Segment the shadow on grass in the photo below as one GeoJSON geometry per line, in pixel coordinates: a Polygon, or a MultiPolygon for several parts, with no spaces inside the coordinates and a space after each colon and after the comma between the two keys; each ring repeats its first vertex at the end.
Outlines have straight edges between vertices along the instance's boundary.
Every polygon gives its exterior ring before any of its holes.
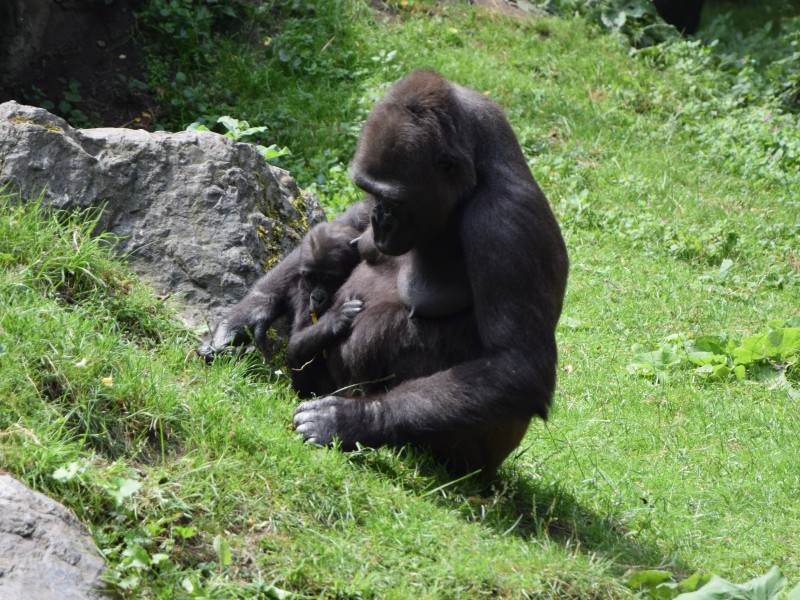
{"type": "Polygon", "coordinates": [[[535,479],[512,462],[504,465],[488,485],[476,474],[455,480],[423,450],[406,447],[393,451],[375,451],[367,449],[350,454],[352,462],[359,463],[401,485],[411,493],[428,499],[447,510],[459,512],[466,521],[478,523],[502,536],[512,536],[531,541],[545,537],[562,546],[589,555],[597,555],[609,561],[619,576],[631,569],[659,568],[688,576],[695,571],[691,567],[662,552],[655,546],[638,540],[636,534],[622,524],[617,514],[600,514],[582,504],[553,473],[541,472],[535,479]]]}

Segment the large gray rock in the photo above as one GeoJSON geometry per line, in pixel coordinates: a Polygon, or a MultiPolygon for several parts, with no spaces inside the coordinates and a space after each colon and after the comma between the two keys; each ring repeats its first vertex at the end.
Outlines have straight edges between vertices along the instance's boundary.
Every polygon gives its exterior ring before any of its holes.
{"type": "Polygon", "coordinates": [[[0,598],[11,600],[17,599],[56,600],[87,600],[105,597],[98,591],[102,584],[98,579],[106,567],[87,528],[63,506],[26,486],[5,473],[0,473],[0,598]]]}
{"type": "Polygon", "coordinates": [[[36,198],[44,188],[42,200],[48,206],[61,209],[104,207],[97,227],[122,237],[115,247],[128,257],[132,268],[161,295],[177,297],[183,319],[191,326],[217,322],[227,306],[240,299],[261,273],[295,245],[310,226],[326,218],[317,200],[300,192],[288,172],[269,166],[253,147],[210,132],[151,133],[141,130],[115,129],[73,129],[65,121],[43,110],[11,102],[0,104],[0,187],[9,183],[27,199],[36,198]]]}

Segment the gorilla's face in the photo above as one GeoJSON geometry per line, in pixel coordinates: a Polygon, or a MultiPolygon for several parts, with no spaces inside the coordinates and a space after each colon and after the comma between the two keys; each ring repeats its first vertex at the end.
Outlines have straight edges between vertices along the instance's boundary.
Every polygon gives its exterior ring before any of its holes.
{"type": "Polygon", "coordinates": [[[365,125],[351,169],[354,183],[367,193],[366,201],[372,207],[370,217],[375,246],[381,253],[396,256],[437,241],[448,222],[452,212],[464,192],[466,177],[445,143],[435,120],[420,120],[410,111],[390,105],[378,109],[365,125]]]}
{"type": "Polygon", "coordinates": [[[400,202],[392,202],[376,199],[371,212],[371,223],[374,241],[375,245],[382,254],[397,256],[408,252],[415,244],[415,230],[411,213],[407,205],[400,202]]]}
{"type": "Polygon", "coordinates": [[[325,313],[331,305],[335,293],[348,277],[360,259],[358,248],[350,243],[358,234],[358,230],[346,224],[332,221],[316,225],[302,241],[300,252],[300,266],[301,286],[308,296],[310,309],[319,316],[325,313]]]}

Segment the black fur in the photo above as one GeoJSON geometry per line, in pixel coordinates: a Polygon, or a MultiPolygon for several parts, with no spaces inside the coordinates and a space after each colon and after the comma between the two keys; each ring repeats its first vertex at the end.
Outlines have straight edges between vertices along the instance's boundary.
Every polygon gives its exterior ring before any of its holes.
{"type": "MultiPolygon", "coordinates": [[[[363,233],[357,244],[364,257],[338,292],[330,314],[341,314],[348,302],[358,298],[363,304],[350,323],[350,335],[329,346],[325,386],[348,387],[346,391],[300,404],[293,419],[297,430],[308,441],[325,445],[337,437],[344,448],[412,443],[425,445],[457,472],[482,468],[489,475],[520,442],[533,415],[546,419],[555,385],[557,356],[555,330],[561,311],[568,270],[567,251],[549,204],[530,173],[515,136],[500,107],[481,94],[454,84],[429,71],[418,71],[397,82],[373,110],[362,132],[352,169],[354,180],[367,196],[338,219],[363,233]]],[[[260,281],[215,329],[206,349],[209,356],[232,344],[244,343],[250,330],[256,339],[275,315],[286,285],[291,288],[291,274],[299,271],[300,255],[296,250],[260,281]]],[[[317,326],[297,329],[312,335],[317,326]]]]}
{"type": "Polygon", "coordinates": [[[333,221],[316,225],[304,238],[300,247],[300,284],[291,305],[296,308],[287,350],[287,361],[290,368],[293,386],[301,398],[330,392],[334,389],[326,362],[327,349],[349,334],[353,320],[360,311],[363,303],[354,298],[342,302],[333,310],[329,310],[334,300],[334,295],[345,282],[361,259],[357,248],[350,243],[359,233],[354,227],[342,222],[333,221]]]}
{"type": "Polygon", "coordinates": [[[404,256],[372,265],[362,262],[338,294],[358,296],[365,308],[354,320],[351,335],[332,352],[329,366],[338,384],[367,381],[394,373],[396,385],[387,391],[373,391],[364,397],[334,396],[301,404],[295,414],[295,425],[307,440],[327,445],[336,436],[344,446],[420,443],[432,446],[435,454],[459,471],[482,468],[491,473],[519,443],[532,416],[546,418],[554,390],[557,358],[555,328],[561,311],[568,270],[566,247],[546,199],[531,175],[514,134],[501,109],[483,95],[448,82],[431,71],[416,72],[395,84],[372,112],[362,132],[352,169],[355,182],[366,192],[374,244],[381,253],[404,256]],[[397,289],[397,274],[411,270],[410,296],[430,297],[444,273],[465,278],[471,301],[451,303],[454,314],[408,320],[397,289]]]}
{"type": "Polygon", "coordinates": [[[687,34],[693,34],[697,31],[699,24],[704,0],[654,0],[654,5],[664,21],[673,25],[680,31],[687,34]]]}
{"type": "Polygon", "coordinates": [[[277,317],[287,314],[292,318],[287,355],[293,386],[300,396],[306,398],[315,394],[328,393],[335,389],[323,355],[329,347],[348,334],[354,317],[361,309],[361,302],[355,299],[340,304],[334,311],[330,311],[336,292],[347,279],[361,259],[357,247],[350,243],[360,232],[346,222],[334,221],[317,224],[303,239],[299,247],[284,261],[260,280],[241,302],[234,306],[209,339],[197,351],[209,361],[220,351],[244,344],[250,336],[259,349],[266,353],[266,331],[277,317]],[[233,336],[230,332],[234,327],[239,328],[233,336]]]}

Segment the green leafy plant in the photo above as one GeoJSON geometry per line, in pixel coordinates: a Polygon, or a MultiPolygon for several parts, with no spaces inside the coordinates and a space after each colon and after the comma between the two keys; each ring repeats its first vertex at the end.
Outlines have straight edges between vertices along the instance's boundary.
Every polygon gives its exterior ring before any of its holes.
{"type": "Polygon", "coordinates": [[[800,87],[800,35],[798,26],[799,16],[786,18],[780,31],[772,21],[744,30],[733,23],[727,14],[711,20],[701,35],[711,42],[678,39],[641,50],[638,54],[648,62],[671,67],[683,76],[696,92],[672,109],[682,125],[714,156],[736,175],[748,177],[761,177],[780,182],[800,171],[800,137],[797,133],[796,113],[799,107],[800,87]]]}
{"type": "MultiPolygon", "coordinates": [[[[261,133],[266,132],[268,128],[264,126],[251,127],[247,121],[241,121],[229,116],[221,116],[216,121],[226,129],[225,136],[236,141],[247,141],[261,133]]],[[[280,148],[274,144],[266,147],[256,142],[255,147],[264,158],[269,161],[292,153],[286,147],[280,148]]],[[[198,122],[194,122],[187,127],[187,131],[211,131],[208,127],[198,122]]]]}
{"type": "Polygon", "coordinates": [[[208,45],[211,41],[214,28],[222,18],[236,19],[245,6],[241,1],[223,2],[216,0],[146,0],[139,12],[139,18],[144,26],[160,35],[162,45],[187,51],[208,45]]]}
{"type": "Polygon", "coordinates": [[[342,163],[338,152],[327,150],[320,155],[301,160],[290,161],[288,165],[293,175],[306,183],[305,189],[320,198],[323,205],[331,216],[341,213],[351,204],[361,199],[364,194],[352,183],[347,166],[342,163]]]}
{"type": "Polygon", "coordinates": [[[800,359],[800,318],[795,318],[782,326],[770,325],[763,333],[746,337],[739,341],[729,339],[723,336],[711,336],[687,337],[680,335],[670,336],[662,347],[654,350],[637,353],[627,367],[629,373],[662,380],[667,376],[669,371],[681,365],[692,367],[691,372],[709,382],[728,381],[731,377],[738,380],[749,379],[787,387],[790,394],[800,396],[800,391],[793,388],[789,382],[795,375],[795,366],[800,359]]]}
{"type": "Polygon", "coordinates": [[[674,39],[679,35],[676,29],[663,21],[650,0],[549,0],[545,4],[546,9],[560,14],[578,12],[591,21],[611,32],[618,33],[626,37],[634,47],[643,48],[674,39]]]}
{"type": "MultiPolygon", "coordinates": [[[[778,567],[773,567],[766,575],[757,577],[742,584],[736,584],[715,575],[705,576],[698,573],[678,583],[671,572],[656,570],[648,570],[633,572],[626,580],[626,585],[641,592],[648,598],[660,600],[671,600],[675,598],[682,600],[777,600],[788,582],[778,567]]],[[[800,584],[788,593],[787,600],[800,600],[800,584]]]]}
{"type": "Polygon", "coordinates": [[[694,260],[701,259],[712,265],[717,265],[735,255],[739,241],[739,234],[724,224],[714,224],[708,227],[696,228],[682,228],[673,223],[666,223],[661,226],[663,242],[669,253],[683,260],[694,260]]]}
{"type": "Polygon", "coordinates": [[[659,600],[670,600],[686,593],[694,592],[701,588],[708,583],[711,577],[697,573],[681,581],[676,581],[672,572],[659,570],[642,570],[630,573],[625,580],[625,585],[642,593],[647,597],[659,600]]]}
{"type": "Polygon", "coordinates": [[[38,86],[31,86],[30,90],[23,93],[23,97],[30,103],[41,107],[62,117],[75,127],[87,128],[93,126],[93,120],[82,110],[83,98],[80,91],[80,84],[77,80],[60,77],[56,79],[63,87],[60,98],[55,101],[46,98],[45,94],[38,86]]]}

